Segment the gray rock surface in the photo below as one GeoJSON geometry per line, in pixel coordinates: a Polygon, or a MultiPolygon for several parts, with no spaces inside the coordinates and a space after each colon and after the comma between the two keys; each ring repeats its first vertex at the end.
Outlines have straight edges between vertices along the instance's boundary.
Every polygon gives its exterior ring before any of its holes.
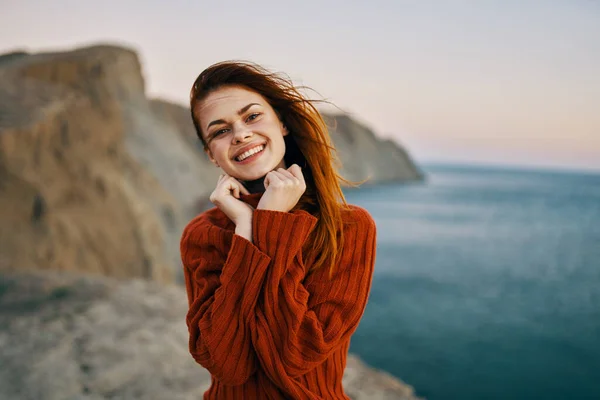
{"type": "MultiPolygon", "coordinates": [[[[185,292],[180,286],[160,284],[136,279],[126,282],[74,273],[40,272],[0,274],[0,388],[0,399],[43,400],[77,399],[81,400],[110,399],[176,400],[199,399],[210,384],[210,374],[194,361],[188,351],[188,333],[185,324],[187,301],[185,292]]],[[[344,386],[348,395],[357,400],[399,399],[406,400],[416,399],[412,388],[387,374],[370,369],[354,356],[350,355],[344,377],[344,386]]]]}

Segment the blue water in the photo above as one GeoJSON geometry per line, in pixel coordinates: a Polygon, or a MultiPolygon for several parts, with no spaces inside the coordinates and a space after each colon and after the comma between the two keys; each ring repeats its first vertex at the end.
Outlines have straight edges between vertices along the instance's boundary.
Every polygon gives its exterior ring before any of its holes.
{"type": "Polygon", "coordinates": [[[426,168],[427,181],[421,184],[372,186],[346,192],[347,200],[369,210],[378,227],[377,261],[370,299],[364,316],[351,342],[351,350],[371,365],[389,372],[415,387],[416,393],[429,399],[600,399],[600,175],[434,166],[426,168]]]}

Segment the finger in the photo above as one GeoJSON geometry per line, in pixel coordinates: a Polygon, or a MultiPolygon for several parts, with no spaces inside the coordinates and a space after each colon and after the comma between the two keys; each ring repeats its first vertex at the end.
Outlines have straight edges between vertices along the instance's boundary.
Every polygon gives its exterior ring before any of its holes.
{"type": "Polygon", "coordinates": [[[265,189],[272,184],[282,183],[281,182],[281,180],[277,174],[277,172],[275,171],[270,171],[265,177],[265,189]]]}
{"type": "Polygon", "coordinates": [[[235,198],[239,198],[240,194],[240,191],[238,186],[237,185],[233,185],[233,190],[232,188],[233,195],[235,198]]]}
{"type": "Polygon", "coordinates": [[[277,182],[282,184],[283,185],[288,184],[291,182],[292,182],[289,177],[285,175],[278,171],[274,170],[270,172],[277,178],[277,182]]]}
{"type": "Polygon", "coordinates": [[[240,193],[244,194],[249,195],[250,193],[247,189],[240,181],[235,178],[231,177],[229,177],[230,179],[230,183],[232,186],[233,187],[237,188],[238,192],[238,197],[240,193]]]}
{"type": "Polygon", "coordinates": [[[244,195],[249,195],[250,193],[246,187],[240,182],[239,183],[241,193],[246,194],[244,195]]]}
{"type": "Polygon", "coordinates": [[[304,176],[301,169],[297,164],[294,164],[288,168],[288,171],[294,175],[299,181],[304,187],[306,185],[305,181],[304,176]]]}
{"type": "Polygon", "coordinates": [[[284,169],[278,169],[278,171],[281,175],[285,177],[285,182],[286,184],[290,184],[293,186],[301,186],[302,182],[295,176],[289,171],[288,171],[284,169]]]}
{"type": "Polygon", "coordinates": [[[219,179],[218,184],[217,182],[217,187],[223,188],[227,188],[229,184],[228,185],[227,175],[223,174],[222,174],[219,179]]]}
{"type": "Polygon", "coordinates": [[[294,181],[298,180],[297,179],[291,172],[283,168],[279,168],[277,171],[277,172],[294,181]]]}
{"type": "Polygon", "coordinates": [[[289,172],[299,179],[303,178],[303,174],[301,169],[297,164],[293,164],[286,170],[289,172]]]}
{"type": "Polygon", "coordinates": [[[224,182],[228,180],[229,177],[230,179],[230,176],[228,174],[224,173],[222,174],[221,175],[220,182],[224,182]]]}
{"type": "Polygon", "coordinates": [[[231,177],[228,176],[223,180],[222,184],[224,188],[232,193],[236,190],[239,190],[238,185],[239,185],[238,181],[231,177]]]}

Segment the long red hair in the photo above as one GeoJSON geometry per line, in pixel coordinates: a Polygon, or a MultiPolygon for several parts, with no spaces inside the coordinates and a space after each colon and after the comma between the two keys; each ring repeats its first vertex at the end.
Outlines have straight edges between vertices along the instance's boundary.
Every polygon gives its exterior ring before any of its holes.
{"type": "Polygon", "coordinates": [[[341,210],[348,206],[342,191],[340,181],[350,185],[356,184],[340,176],[337,169],[340,165],[325,122],[315,106],[321,100],[309,100],[299,92],[306,87],[296,87],[289,78],[271,72],[256,64],[243,61],[225,61],[213,65],[204,70],[195,81],[190,94],[190,106],[192,119],[198,136],[207,150],[208,144],[204,139],[195,111],[197,106],[210,93],[224,86],[235,85],[247,88],[263,96],[268,102],[288,129],[289,133],[285,138],[286,148],[284,159],[287,166],[297,163],[302,168],[307,188],[295,208],[306,210],[318,218],[317,224],[304,249],[309,253],[307,259],[314,260],[310,272],[317,269],[328,263],[331,275],[340,254],[338,250],[343,247],[342,222],[341,210]]]}

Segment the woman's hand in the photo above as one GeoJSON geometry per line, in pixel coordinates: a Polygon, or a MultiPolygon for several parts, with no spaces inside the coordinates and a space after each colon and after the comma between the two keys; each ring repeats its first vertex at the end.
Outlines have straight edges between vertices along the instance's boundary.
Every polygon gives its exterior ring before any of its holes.
{"type": "Polygon", "coordinates": [[[222,211],[237,225],[251,223],[253,210],[252,206],[240,200],[239,201],[240,193],[248,195],[248,190],[236,179],[226,174],[221,174],[216,187],[209,197],[210,201],[218,207],[222,211]]]}
{"type": "Polygon", "coordinates": [[[305,181],[301,169],[297,164],[292,164],[287,170],[282,168],[269,172],[265,177],[264,183],[266,191],[262,196],[257,206],[257,209],[264,209],[276,211],[288,212],[295,206],[306,189],[305,181]]]}

